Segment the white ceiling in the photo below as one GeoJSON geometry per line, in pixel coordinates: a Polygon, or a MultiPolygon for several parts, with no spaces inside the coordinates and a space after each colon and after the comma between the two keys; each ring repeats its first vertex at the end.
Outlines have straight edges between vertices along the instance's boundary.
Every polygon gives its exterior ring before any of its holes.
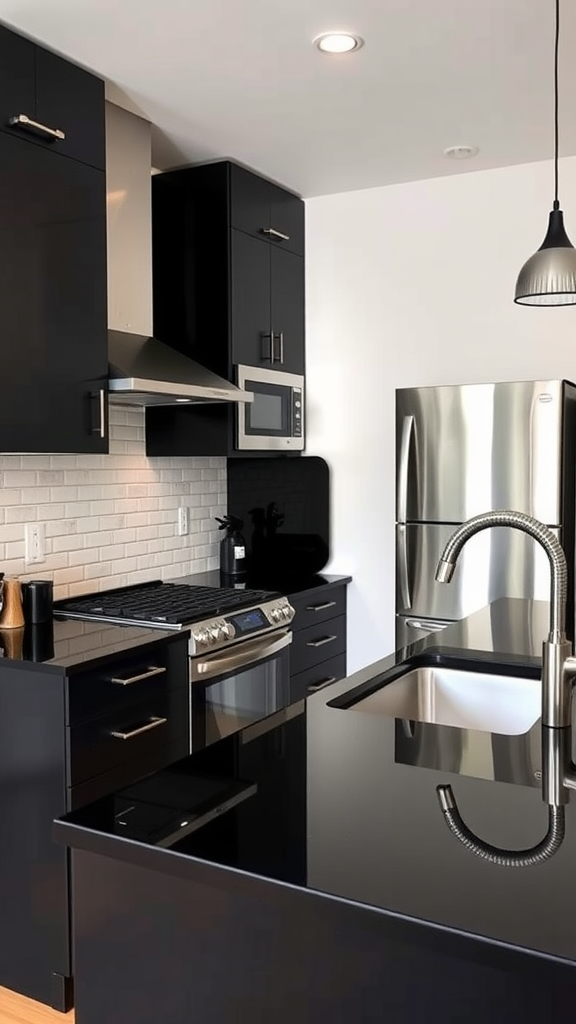
{"type": "MultiPolygon", "coordinates": [[[[307,196],[400,182],[548,158],[552,151],[552,90],[553,0],[0,0],[0,19],[95,71],[119,88],[112,92],[155,123],[154,162],[163,168],[214,157],[232,157],[307,196]],[[367,43],[353,55],[327,57],[311,46],[313,36],[334,28],[356,31],[367,43]],[[473,143],[482,151],[473,162],[450,162],[441,154],[446,145],[473,143]]],[[[561,60],[561,153],[576,154],[576,3],[563,0],[561,60]]]]}

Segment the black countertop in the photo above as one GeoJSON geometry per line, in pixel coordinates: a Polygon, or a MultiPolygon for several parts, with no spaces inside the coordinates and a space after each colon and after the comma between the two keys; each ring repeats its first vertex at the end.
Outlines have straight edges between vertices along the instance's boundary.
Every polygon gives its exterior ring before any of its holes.
{"type": "MultiPolygon", "coordinates": [[[[573,883],[576,858],[576,801],[567,807],[565,840],[557,854],[546,863],[524,869],[505,868],[482,861],[458,843],[447,829],[434,792],[440,782],[451,782],[467,824],[496,846],[519,848],[532,846],[546,833],[547,810],[532,772],[540,763],[540,723],[524,737],[506,737],[430,725],[419,755],[411,760],[399,742],[401,722],[328,705],[341,695],[368,683],[406,658],[402,650],[309,699],[299,721],[305,724],[301,743],[289,744],[283,756],[290,761],[280,779],[246,790],[246,799],[219,819],[200,828],[176,848],[185,858],[169,850],[158,850],[157,869],[194,878],[206,865],[245,872],[525,949],[576,961],[576,891],[573,883]],[[287,778],[303,780],[304,817],[288,816],[294,824],[287,838],[291,856],[278,857],[277,838],[272,840],[270,811],[283,810],[287,778]]],[[[539,668],[541,643],[547,632],[548,605],[539,601],[500,600],[443,632],[441,650],[524,667],[535,677],[539,668]]],[[[140,843],[117,838],[114,815],[119,805],[111,797],[71,815],[55,831],[61,842],[137,862],[140,843]]],[[[188,777],[222,776],[224,760],[232,747],[225,741],[211,748],[210,763],[200,753],[181,763],[188,777]]],[[[247,761],[230,757],[226,769],[232,785],[253,782],[247,761]],[[229,767],[236,763],[236,779],[229,767]]],[[[412,646],[411,655],[439,650],[438,635],[412,646]]],[[[274,730],[266,735],[266,743],[274,742],[274,730]]]]}
{"type": "MultiPolygon", "coordinates": [[[[55,619],[50,622],[37,625],[27,625],[21,630],[0,630],[0,669],[3,662],[13,667],[40,667],[60,673],[64,670],[71,670],[163,639],[186,634],[186,628],[177,633],[145,627],[124,626],[101,622],[94,622],[71,619],[55,619]]],[[[321,575],[284,581],[276,579],[266,582],[249,579],[235,583],[222,577],[219,570],[177,578],[169,582],[216,588],[229,587],[268,590],[272,593],[293,594],[324,586],[351,582],[349,576],[321,575]]]]}
{"type": "Polygon", "coordinates": [[[55,620],[37,625],[27,625],[21,630],[0,630],[0,670],[3,662],[11,668],[35,668],[60,673],[77,668],[84,668],[103,659],[121,654],[157,641],[173,639],[187,634],[186,629],[176,633],[144,627],[120,626],[111,624],[76,620],[55,620]]]}
{"type": "Polygon", "coordinates": [[[219,569],[203,573],[190,575],[174,581],[203,586],[214,587],[232,587],[240,589],[268,590],[273,593],[279,593],[286,595],[301,593],[321,587],[332,585],[347,584],[351,582],[352,576],[320,573],[310,576],[281,577],[274,575],[268,577],[256,576],[248,574],[245,579],[238,581],[221,576],[219,569]]]}

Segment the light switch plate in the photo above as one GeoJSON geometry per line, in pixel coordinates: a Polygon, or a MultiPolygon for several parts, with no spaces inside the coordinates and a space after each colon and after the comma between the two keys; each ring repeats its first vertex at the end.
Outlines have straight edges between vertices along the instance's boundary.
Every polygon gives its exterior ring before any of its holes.
{"type": "Polygon", "coordinates": [[[189,535],[189,507],[180,507],[178,510],[178,536],[189,535]]]}
{"type": "Polygon", "coordinates": [[[45,561],[45,534],[44,523],[31,523],[25,524],[25,564],[38,564],[45,561]]]}

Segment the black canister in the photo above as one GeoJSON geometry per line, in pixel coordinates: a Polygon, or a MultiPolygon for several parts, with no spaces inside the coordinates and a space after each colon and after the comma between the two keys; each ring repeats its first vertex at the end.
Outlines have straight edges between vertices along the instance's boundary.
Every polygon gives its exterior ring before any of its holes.
{"type": "Polygon", "coordinates": [[[22,597],[25,622],[32,624],[48,622],[53,619],[53,582],[49,580],[33,580],[22,583],[22,597]]]}
{"type": "Polygon", "coordinates": [[[225,576],[235,578],[244,576],[246,572],[246,543],[241,531],[243,524],[240,519],[232,515],[228,515],[221,519],[216,517],[217,521],[221,524],[219,529],[227,531],[220,545],[220,571],[225,576]]]}

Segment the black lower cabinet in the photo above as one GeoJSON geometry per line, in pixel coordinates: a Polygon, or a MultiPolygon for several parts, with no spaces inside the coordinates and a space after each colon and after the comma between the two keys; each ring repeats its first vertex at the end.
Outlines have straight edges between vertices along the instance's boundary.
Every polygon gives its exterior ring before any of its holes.
{"type": "Polygon", "coordinates": [[[55,685],[41,685],[39,673],[21,671],[17,673],[3,672],[0,678],[0,805],[2,816],[0,831],[0,903],[2,918],[0,933],[0,984],[63,1010],[70,1005],[71,947],[69,929],[69,859],[67,850],[51,842],[52,819],[66,806],[64,730],[63,725],[63,687],[55,680],[55,685]]]}
{"type": "Polygon", "coordinates": [[[173,852],[92,836],[77,841],[92,848],[73,851],[78,1024],[158,1024],[187,1024],[194,1021],[210,1024],[273,1021],[277,1024],[357,1024],[434,1024],[535,1024],[563,1019],[576,994],[572,968],[415,921],[200,862],[173,852]]]}
{"type": "Polygon", "coordinates": [[[289,596],[289,600],[296,612],[292,625],[293,635],[290,656],[291,675],[290,680],[291,700],[295,701],[311,696],[346,676],[347,666],[346,652],[347,642],[347,584],[350,578],[340,578],[346,582],[333,583],[315,587],[289,596]]]}
{"type": "Polygon", "coordinates": [[[69,850],[52,842],[54,819],[185,756],[189,749],[187,636],[142,645],[139,650],[101,659],[96,669],[80,664],[67,670],[5,661],[0,667],[0,902],[2,926],[0,930],[0,985],[65,1012],[73,1004],[72,903],[69,850]],[[142,700],[138,679],[128,686],[118,685],[118,679],[141,676],[145,694],[147,683],[143,674],[148,666],[157,666],[156,693],[142,700]],[[117,738],[122,731],[128,739],[117,738]]]}

